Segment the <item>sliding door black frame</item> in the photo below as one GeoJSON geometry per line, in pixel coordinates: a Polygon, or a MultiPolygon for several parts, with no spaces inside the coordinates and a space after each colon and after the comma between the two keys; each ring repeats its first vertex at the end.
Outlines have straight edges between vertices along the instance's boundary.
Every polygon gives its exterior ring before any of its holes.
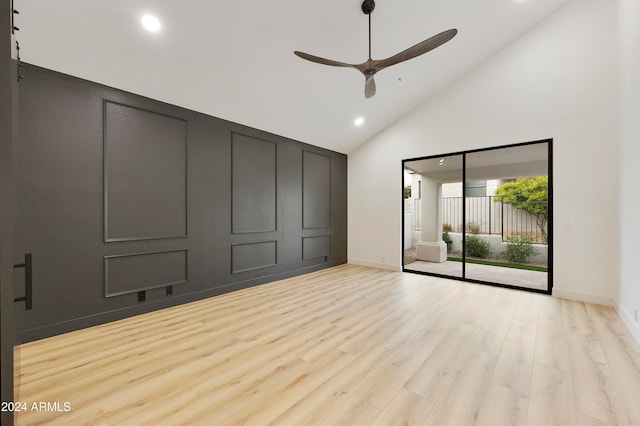
{"type": "MultiPolygon", "coordinates": [[[[491,151],[500,149],[520,147],[530,145],[547,143],[548,185],[548,209],[547,232],[547,253],[548,259],[547,290],[534,289],[512,285],[468,278],[466,276],[465,264],[466,266],[465,243],[466,227],[462,225],[462,277],[452,276],[428,272],[407,269],[404,264],[404,256],[401,256],[402,262],[402,271],[416,274],[432,276],[462,281],[520,290],[551,295],[553,287],[553,154],[553,139],[544,139],[529,142],[519,143],[450,153],[406,159],[401,161],[401,189],[400,193],[401,197],[402,215],[401,231],[402,237],[401,248],[404,252],[405,237],[404,232],[405,227],[404,206],[404,177],[405,163],[413,161],[432,159],[458,155],[462,156],[463,167],[462,174],[463,199],[466,199],[466,155],[471,153],[491,151]]],[[[466,219],[466,203],[462,202],[463,224],[466,219]]]]}

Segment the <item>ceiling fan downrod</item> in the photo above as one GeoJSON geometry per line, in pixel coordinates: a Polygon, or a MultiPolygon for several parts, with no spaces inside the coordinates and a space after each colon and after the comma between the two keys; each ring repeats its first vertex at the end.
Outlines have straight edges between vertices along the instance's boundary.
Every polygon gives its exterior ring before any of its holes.
{"type": "Polygon", "coordinates": [[[369,28],[368,35],[368,40],[369,56],[367,60],[372,61],[371,37],[371,15],[375,7],[375,0],[364,0],[361,7],[364,14],[368,15],[368,24],[369,28]]]}

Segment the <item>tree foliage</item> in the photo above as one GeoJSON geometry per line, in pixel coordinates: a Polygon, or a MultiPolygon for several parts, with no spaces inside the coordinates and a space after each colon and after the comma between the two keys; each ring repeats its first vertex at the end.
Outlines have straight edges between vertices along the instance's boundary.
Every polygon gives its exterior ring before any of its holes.
{"type": "Polygon", "coordinates": [[[403,196],[405,199],[410,198],[411,198],[411,185],[405,185],[404,188],[403,196]]]}
{"type": "Polygon", "coordinates": [[[538,227],[544,237],[546,234],[546,225],[548,218],[548,176],[538,176],[536,177],[519,178],[514,181],[506,182],[497,188],[495,201],[503,201],[510,204],[517,209],[523,210],[536,217],[538,227]]]}

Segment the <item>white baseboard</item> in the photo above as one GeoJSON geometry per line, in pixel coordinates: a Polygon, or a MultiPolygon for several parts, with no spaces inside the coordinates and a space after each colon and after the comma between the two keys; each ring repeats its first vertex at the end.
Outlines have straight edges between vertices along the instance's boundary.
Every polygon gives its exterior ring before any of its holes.
{"type": "Polygon", "coordinates": [[[350,264],[375,268],[389,270],[397,272],[403,271],[401,266],[391,264],[375,262],[359,259],[352,259],[350,258],[346,261],[350,264]]]}
{"type": "Polygon", "coordinates": [[[624,308],[622,304],[615,298],[615,307],[618,315],[637,342],[640,344],[640,324],[634,320],[634,316],[624,308]]]}
{"type": "Polygon", "coordinates": [[[555,297],[591,303],[615,307],[616,305],[614,298],[595,294],[582,292],[578,292],[571,290],[567,290],[555,287],[554,287],[551,294],[555,297]]]}

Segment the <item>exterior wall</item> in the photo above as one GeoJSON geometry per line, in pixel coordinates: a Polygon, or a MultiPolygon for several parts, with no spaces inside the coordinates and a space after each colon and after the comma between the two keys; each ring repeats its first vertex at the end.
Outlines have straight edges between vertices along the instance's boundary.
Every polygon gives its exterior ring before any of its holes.
{"type": "Polygon", "coordinates": [[[456,183],[444,183],[442,186],[442,196],[445,197],[462,197],[462,184],[463,183],[460,182],[456,183]]]}
{"type": "Polygon", "coordinates": [[[554,142],[554,292],[582,295],[600,303],[612,303],[618,280],[618,183],[618,110],[616,51],[616,3],[605,0],[582,0],[570,2],[423,105],[349,155],[348,162],[349,225],[348,258],[351,263],[370,264],[397,270],[401,264],[401,228],[402,206],[399,193],[400,163],[404,159],[552,138],[554,142]],[[371,244],[368,236],[373,228],[378,235],[377,244],[371,244]]]}

